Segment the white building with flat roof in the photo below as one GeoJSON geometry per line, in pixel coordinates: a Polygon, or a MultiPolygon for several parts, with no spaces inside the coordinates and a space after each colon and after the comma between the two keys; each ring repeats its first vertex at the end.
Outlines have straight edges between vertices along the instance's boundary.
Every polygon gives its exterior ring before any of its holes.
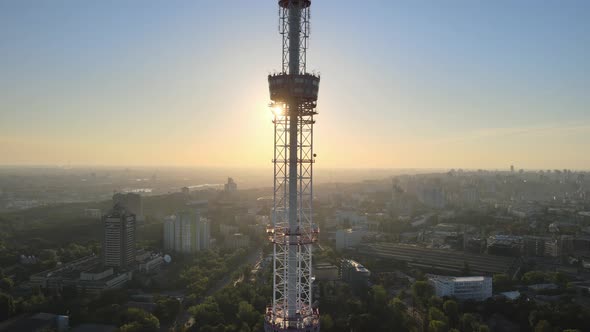
{"type": "Polygon", "coordinates": [[[336,231],[336,249],[341,250],[349,248],[358,246],[361,242],[363,238],[367,233],[367,232],[363,230],[344,229],[340,229],[336,231]]]}
{"type": "Polygon", "coordinates": [[[492,296],[492,278],[483,276],[458,277],[434,275],[427,275],[429,283],[434,287],[436,296],[441,297],[447,296],[454,297],[460,300],[471,300],[482,301],[492,296]]]}

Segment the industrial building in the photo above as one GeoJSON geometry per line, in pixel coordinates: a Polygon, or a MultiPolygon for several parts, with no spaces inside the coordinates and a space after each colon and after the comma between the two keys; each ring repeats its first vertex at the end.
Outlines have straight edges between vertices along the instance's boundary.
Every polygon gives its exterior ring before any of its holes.
{"type": "Polygon", "coordinates": [[[456,298],[459,300],[471,300],[482,301],[492,296],[492,278],[484,276],[454,277],[452,276],[427,275],[428,281],[434,288],[436,296],[441,297],[447,296],[456,298]]]}
{"type": "Polygon", "coordinates": [[[470,253],[452,250],[427,248],[417,246],[400,244],[386,243],[375,243],[367,245],[362,245],[358,250],[358,254],[373,258],[405,262],[408,266],[421,268],[427,271],[432,271],[438,273],[458,274],[463,272],[467,266],[471,273],[485,275],[490,275],[504,273],[510,276],[516,276],[520,271],[520,267],[522,262],[520,258],[470,253]]]}

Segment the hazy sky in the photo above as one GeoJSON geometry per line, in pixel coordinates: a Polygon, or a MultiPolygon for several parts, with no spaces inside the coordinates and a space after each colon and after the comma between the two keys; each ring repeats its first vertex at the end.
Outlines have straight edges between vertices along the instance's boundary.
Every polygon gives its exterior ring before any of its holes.
{"type": "MultiPolygon", "coordinates": [[[[508,168],[510,164],[526,168],[590,168],[590,0],[526,1],[503,0],[394,1],[349,1],[313,0],[312,5],[312,34],[307,69],[317,69],[322,75],[315,139],[318,167],[508,168]]],[[[0,164],[73,164],[218,166],[268,166],[272,157],[272,131],[266,74],[280,68],[280,46],[276,0],[188,0],[184,1],[118,0],[0,0],[0,164]]]]}

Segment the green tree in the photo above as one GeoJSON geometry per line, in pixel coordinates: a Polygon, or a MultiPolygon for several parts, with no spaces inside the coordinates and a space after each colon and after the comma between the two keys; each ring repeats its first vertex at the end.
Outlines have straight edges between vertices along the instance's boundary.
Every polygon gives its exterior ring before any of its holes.
{"type": "Polygon", "coordinates": [[[118,328],[120,329],[116,330],[119,332],[141,332],[143,331],[143,327],[141,323],[137,322],[133,322],[131,323],[125,324],[118,328]]]}
{"type": "Polygon", "coordinates": [[[125,332],[134,331],[142,331],[149,332],[154,331],[154,332],[158,331],[160,325],[159,321],[156,317],[149,313],[141,309],[135,308],[128,308],[123,314],[121,318],[123,324],[121,327],[127,329],[125,332]],[[139,330],[135,329],[139,328],[139,330]]]}
{"type": "Polygon", "coordinates": [[[455,327],[458,321],[459,315],[459,308],[457,302],[453,300],[448,300],[444,302],[443,306],[443,310],[447,317],[449,318],[450,322],[450,326],[455,327]]]}
{"type": "Polygon", "coordinates": [[[446,322],[442,321],[435,320],[431,320],[429,323],[428,330],[430,332],[446,332],[448,328],[446,322]]]}
{"type": "Polygon", "coordinates": [[[5,278],[0,279],[0,290],[6,292],[8,292],[13,288],[14,284],[13,280],[7,277],[3,277],[5,278]]]}
{"type": "Polygon", "coordinates": [[[495,274],[493,277],[493,288],[494,290],[499,292],[503,292],[511,290],[512,285],[512,281],[508,275],[504,274],[495,274]]]}
{"type": "Polygon", "coordinates": [[[387,308],[387,292],[383,286],[379,285],[375,285],[370,288],[368,302],[369,312],[370,312],[378,316],[384,315],[387,308]]]}
{"type": "Polygon", "coordinates": [[[380,330],[380,323],[375,315],[368,313],[364,313],[359,315],[353,315],[353,319],[351,321],[351,327],[353,331],[376,331],[380,330]]]}
{"type": "Polygon", "coordinates": [[[161,321],[169,322],[174,320],[180,311],[181,309],[181,305],[179,301],[175,298],[171,297],[157,297],[155,300],[156,304],[156,308],[153,314],[161,321]]]}
{"type": "Polygon", "coordinates": [[[112,305],[107,305],[94,309],[92,305],[89,311],[90,311],[90,321],[96,321],[118,325],[122,324],[121,323],[121,319],[122,313],[121,306],[118,304],[110,304],[112,305]]]}
{"type": "Polygon", "coordinates": [[[13,315],[15,311],[15,306],[13,298],[10,295],[0,292],[0,320],[3,320],[13,315]]]}
{"type": "Polygon", "coordinates": [[[546,320],[540,320],[536,325],[534,331],[537,332],[551,332],[552,330],[551,324],[546,320]]]}
{"type": "Polygon", "coordinates": [[[553,272],[555,273],[550,273],[549,276],[548,275],[550,281],[557,284],[561,286],[565,286],[568,282],[568,279],[566,275],[561,272],[553,272]]]}
{"type": "Polygon", "coordinates": [[[448,322],[448,319],[443,312],[439,309],[435,307],[430,307],[428,311],[428,319],[432,321],[432,320],[437,321],[442,321],[446,323],[448,322]]]}
{"type": "Polygon", "coordinates": [[[331,315],[327,314],[321,314],[320,317],[320,324],[322,331],[329,332],[334,328],[334,323],[332,318],[331,315]]]}
{"type": "Polygon", "coordinates": [[[483,324],[479,326],[478,331],[479,332],[490,332],[490,330],[488,326],[483,324]]]}
{"type": "Polygon", "coordinates": [[[219,309],[217,302],[213,298],[209,297],[202,303],[191,307],[188,310],[191,315],[193,315],[197,324],[201,326],[206,325],[215,326],[219,324],[223,323],[223,317],[219,309]]]}
{"type": "Polygon", "coordinates": [[[546,277],[547,277],[545,273],[541,271],[530,271],[525,273],[522,277],[522,281],[526,284],[528,285],[533,284],[538,284],[546,282],[546,277]]]}
{"type": "Polygon", "coordinates": [[[416,281],[412,286],[412,294],[417,301],[424,306],[427,302],[428,299],[434,294],[434,290],[432,286],[428,282],[424,281],[416,281]]]}
{"type": "Polygon", "coordinates": [[[243,322],[239,330],[239,332],[252,332],[251,328],[249,326],[246,322],[243,322]]]}
{"type": "Polygon", "coordinates": [[[439,309],[442,309],[443,305],[443,300],[439,297],[435,295],[434,295],[432,296],[431,296],[428,302],[429,307],[435,307],[439,309]]]}
{"type": "Polygon", "coordinates": [[[406,305],[398,298],[394,298],[389,302],[388,306],[388,310],[390,314],[386,322],[388,330],[397,331],[407,331],[413,326],[413,321],[408,314],[406,305]]]}
{"type": "Polygon", "coordinates": [[[477,318],[474,314],[470,313],[464,313],[461,317],[460,321],[461,325],[461,331],[465,332],[469,332],[476,331],[479,325],[478,319],[477,318]]]}
{"type": "Polygon", "coordinates": [[[259,319],[260,317],[260,313],[258,313],[252,305],[245,301],[241,301],[238,306],[238,310],[237,317],[240,321],[245,323],[250,327],[254,326],[259,319]]]}
{"type": "MultiPolygon", "coordinates": [[[[239,331],[237,327],[233,325],[230,325],[226,328],[224,325],[220,324],[215,326],[207,325],[203,326],[198,329],[199,332],[227,332],[229,331],[234,332],[239,331]]],[[[196,331],[195,327],[192,327],[194,328],[188,331],[196,331]]]]}

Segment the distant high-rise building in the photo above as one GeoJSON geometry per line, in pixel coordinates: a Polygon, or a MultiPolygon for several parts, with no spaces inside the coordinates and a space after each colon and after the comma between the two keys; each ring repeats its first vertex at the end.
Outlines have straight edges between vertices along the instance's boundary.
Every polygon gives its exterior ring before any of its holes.
{"type": "Polygon", "coordinates": [[[175,249],[177,252],[188,253],[193,253],[199,250],[200,246],[200,214],[189,212],[181,212],[177,214],[177,223],[175,229],[177,233],[176,237],[179,241],[175,245],[175,249]]]}
{"type": "Polygon", "coordinates": [[[113,205],[119,205],[129,212],[135,215],[138,220],[143,220],[144,215],[143,214],[143,204],[141,195],[134,193],[115,193],[112,198],[113,202],[113,205]]]}
{"type": "Polygon", "coordinates": [[[463,202],[469,204],[474,204],[478,202],[479,202],[479,192],[477,187],[473,186],[468,186],[464,188],[462,188],[462,193],[461,191],[462,200],[463,202]]]}
{"type": "Polygon", "coordinates": [[[510,166],[510,170],[513,174],[515,170],[515,169],[514,165],[512,165],[510,166]]]}
{"type": "Polygon", "coordinates": [[[208,220],[204,218],[201,218],[200,233],[200,250],[206,250],[210,249],[210,224],[208,220]]]}
{"type": "Polygon", "coordinates": [[[181,253],[194,253],[198,251],[210,249],[210,226],[208,220],[201,217],[199,211],[184,211],[178,213],[174,216],[167,217],[164,222],[164,249],[181,253]]]}
{"type": "Polygon", "coordinates": [[[175,250],[174,246],[175,242],[175,226],[176,216],[172,215],[165,218],[163,225],[164,226],[164,230],[163,234],[164,234],[163,244],[164,250],[169,251],[173,251],[175,250]]]}
{"type": "Polygon", "coordinates": [[[205,216],[205,218],[208,214],[208,200],[195,200],[187,203],[186,205],[188,209],[198,211],[201,216],[205,216]]]}
{"type": "Polygon", "coordinates": [[[125,269],[129,267],[135,260],[135,256],[136,250],[135,246],[136,240],[136,219],[135,215],[129,212],[124,208],[117,204],[110,213],[104,217],[103,261],[104,266],[125,269]]]}
{"type": "Polygon", "coordinates": [[[417,193],[418,200],[422,203],[430,207],[434,208],[443,209],[446,205],[446,199],[444,190],[439,186],[433,186],[427,185],[420,188],[417,193]]]}
{"type": "Polygon", "coordinates": [[[226,184],[224,184],[224,190],[227,192],[233,192],[237,191],[237,184],[234,182],[233,178],[229,177],[226,184]]]}
{"type": "Polygon", "coordinates": [[[87,217],[94,218],[100,220],[102,217],[102,211],[99,209],[85,209],[84,212],[84,216],[87,217]]]}

